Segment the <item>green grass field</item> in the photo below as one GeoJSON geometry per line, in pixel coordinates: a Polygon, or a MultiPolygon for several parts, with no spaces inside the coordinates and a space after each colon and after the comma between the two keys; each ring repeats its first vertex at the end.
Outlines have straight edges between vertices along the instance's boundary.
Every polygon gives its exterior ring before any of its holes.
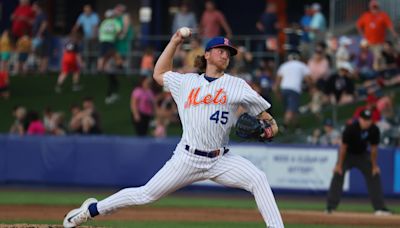
{"type": "MultiPolygon", "coordinates": [[[[77,192],[53,191],[0,191],[0,204],[23,205],[79,205],[86,199],[90,197],[94,197],[101,200],[113,192],[101,193],[97,193],[89,192],[85,193],[77,192]]],[[[193,207],[200,208],[238,208],[247,209],[256,208],[256,205],[254,201],[250,196],[232,197],[227,193],[227,197],[211,197],[183,196],[178,194],[174,195],[164,198],[152,204],[151,207],[166,207],[189,208],[193,207]]],[[[287,199],[283,196],[277,202],[280,209],[287,210],[308,210],[323,211],[325,207],[324,199],[317,195],[314,200],[310,201],[311,196],[306,199],[287,199]]],[[[340,206],[339,211],[372,212],[372,209],[366,197],[366,201],[356,202],[344,199],[345,202],[340,206]]],[[[400,205],[397,201],[393,205],[389,204],[395,213],[400,213],[400,205]]]]}
{"type": "MultiPolygon", "coordinates": [[[[66,206],[75,206],[80,205],[82,201],[89,197],[95,197],[99,199],[104,198],[112,192],[97,193],[91,192],[50,191],[46,190],[42,191],[16,190],[2,190],[0,193],[0,205],[43,205],[66,206]]],[[[256,204],[250,195],[235,195],[234,197],[228,194],[211,196],[192,196],[178,193],[160,200],[146,207],[165,208],[222,208],[245,209],[251,209],[256,208],[256,204]]],[[[237,227],[264,227],[263,222],[188,222],[166,221],[92,221],[87,224],[95,226],[148,228],[159,227],[167,228],[178,227],[194,228],[201,227],[214,228],[237,227]]],[[[303,198],[287,198],[277,196],[277,202],[280,210],[311,210],[322,211],[324,208],[324,199],[320,196],[315,196],[315,201],[311,197],[303,198]]],[[[365,212],[373,212],[367,199],[354,201],[345,197],[338,211],[365,212]]],[[[18,223],[33,224],[60,224],[60,221],[48,220],[31,220],[0,220],[0,224],[14,224],[18,223]]],[[[294,228],[301,228],[305,227],[316,228],[320,228],[324,227],[331,228],[342,228],[351,226],[324,225],[285,224],[285,227],[294,228]]],[[[400,213],[400,204],[397,199],[395,202],[388,200],[389,206],[395,213],[400,213]]]]}

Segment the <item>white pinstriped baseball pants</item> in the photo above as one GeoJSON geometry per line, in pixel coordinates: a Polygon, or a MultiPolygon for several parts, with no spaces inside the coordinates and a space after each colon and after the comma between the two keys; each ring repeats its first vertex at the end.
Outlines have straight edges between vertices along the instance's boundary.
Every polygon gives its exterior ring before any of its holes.
{"type": "Polygon", "coordinates": [[[119,208],[131,206],[148,204],[157,200],[162,197],[194,182],[208,179],[226,186],[244,189],[250,192],[254,195],[258,208],[267,226],[267,227],[280,228],[284,227],[281,216],[265,174],[246,159],[238,155],[232,153],[228,153],[215,158],[208,158],[196,155],[185,150],[183,146],[178,145],[173,156],[152,178],[148,183],[143,186],[135,188],[126,188],[98,202],[97,206],[100,214],[106,214],[111,213],[119,208]]]}

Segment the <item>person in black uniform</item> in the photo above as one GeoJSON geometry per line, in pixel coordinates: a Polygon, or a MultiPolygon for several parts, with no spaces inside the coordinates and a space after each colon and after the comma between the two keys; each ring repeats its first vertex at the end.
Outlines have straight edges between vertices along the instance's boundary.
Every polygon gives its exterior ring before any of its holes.
{"type": "Polygon", "coordinates": [[[349,125],[347,125],[342,135],[342,143],[339,150],[338,159],[337,163],[334,169],[334,173],[328,194],[326,212],[330,213],[337,208],[341,197],[345,172],[353,168],[353,167],[359,169],[365,178],[370,198],[376,215],[390,215],[391,213],[386,207],[384,202],[380,176],[380,169],[377,163],[378,150],[378,146],[380,138],[380,132],[377,126],[372,122],[371,117],[372,114],[370,110],[366,109],[361,112],[361,114],[357,121],[349,125]],[[370,146],[370,153],[368,153],[368,143],[370,146]]]}

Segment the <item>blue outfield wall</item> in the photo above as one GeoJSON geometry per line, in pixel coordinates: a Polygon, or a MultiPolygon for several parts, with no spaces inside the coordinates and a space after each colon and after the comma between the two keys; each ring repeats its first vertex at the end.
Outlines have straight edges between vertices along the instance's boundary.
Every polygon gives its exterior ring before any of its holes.
{"type": "Polygon", "coordinates": [[[171,156],[178,139],[156,140],[150,139],[99,136],[93,137],[80,137],[76,136],[66,137],[36,137],[0,136],[0,171],[0,183],[30,183],[62,185],[91,186],[137,186],[145,184],[165,163],[171,156]]]}
{"type": "MultiPolygon", "coordinates": [[[[0,135],[0,184],[29,184],[73,186],[94,186],[115,187],[140,186],[146,183],[165,163],[171,157],[179,138],[158,139],[109,136],[73,136],[63,137],[41,136],[26,136],[0,135]]],[[[278,192],[323,192],[327,190],[337,154],[337,148],[331,147],[323,147],[244,143],[233,143],[231,149],[232,153],[237,153],[247,158],[267,174],[271,187],[278,192]]],[[[385,195],[400,196],[400,151],[393,148],[380,148],[379,155],[379,162],[382,174],[382,181],[385,195]]],[[[346,194],[367,194],[364,179],[358,170],[352,170],[347,181],[346,194]]],[[[199,185],[210,185],[206,183],[199,185]]]]}

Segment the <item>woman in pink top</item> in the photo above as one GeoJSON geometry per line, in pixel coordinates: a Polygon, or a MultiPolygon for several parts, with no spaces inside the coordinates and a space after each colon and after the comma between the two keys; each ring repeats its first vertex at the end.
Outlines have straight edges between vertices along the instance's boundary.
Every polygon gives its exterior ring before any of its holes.
{"type": "Polygon", "coordinates": [[[28,120],[29,118],[30,122],[28,126],[27,133],[29,135],[45,135],[46,131],[44,125],[40,119],[38,113],[35,111],[31,111],[28,115],[28,120]]]}
{"type": "Polygon", "coordinates": [[[149,124],[154,114],[155,106],[155,97],[153,92],[151,89],[151,80],[150,76],[145,78],[141,78],[139,86],[134,89],[131,95],[131,101],[130,105],[131,111],[131,115],[137,135],[142,136],[146,136],[149,128],[149,124]]]}
{"type": "Polygon", "coordinates": [[[327,78],[329,75],[329,62],[322,51],[315,51],[315,52],[308,62],[308,67],[310,71],[310,75],[312,80],[313,85],[314,85],[320,90],[322,90],[324,86],[324,82],[327,78]]]}

